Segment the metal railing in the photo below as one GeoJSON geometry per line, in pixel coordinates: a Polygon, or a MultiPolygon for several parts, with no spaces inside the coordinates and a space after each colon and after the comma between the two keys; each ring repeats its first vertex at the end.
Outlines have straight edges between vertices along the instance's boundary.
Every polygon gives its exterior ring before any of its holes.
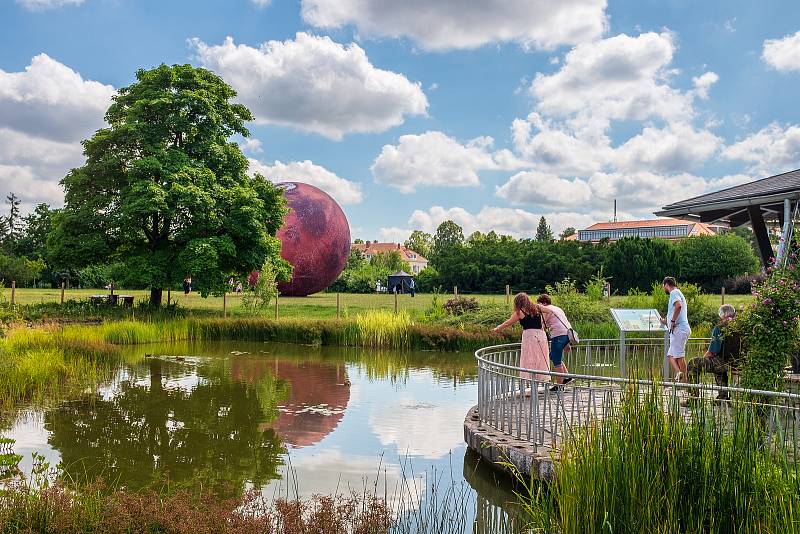
{"type": "MultiPolygon", "coordinates": [[[[768,434],[775,437],[774,445],[782,442],[784,450],[793,450],[800,439],[800,395],[781,392],[750,390],[732,387],[724,388],[702,383],[692,384],[646,380],[631,376],[627,378],[577,373],[564,374],[519,367],[520,343],[481,348],[475,354],[478,365],[478,413],[481,425],[515,438],[529,442],[536,449],[541,447],[556,451],[564,439],[573,434],[580,427],[595,423],[613,415],[625,396],[635,392],[640,400],[653,391],[662,391],[664,409],[688,420],[702,408],[722,424],[728,424],[736,410],[759,408],[759,415],[768,434]],[[554,389],[554,377],[569,377],[573,380],[566,386],[554,389]],[[718,402],[714,397],[721,394],[729,399],[718,402]]],[[[599,347],[598,340],[586,341],[587,347],[599,347]]],[[[596,349],[588,349],[575,354],[596,354],[596,349]]],[[[613,354],[613,347],[600,352],[613,354]]]]}

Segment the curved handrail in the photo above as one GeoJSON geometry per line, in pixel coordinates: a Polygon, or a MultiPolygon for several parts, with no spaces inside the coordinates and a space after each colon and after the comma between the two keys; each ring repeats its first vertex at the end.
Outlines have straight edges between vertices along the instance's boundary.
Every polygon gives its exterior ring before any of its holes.
{"type": "MultiPolygon", "coordinates": [[[[560,373],[548,370],[532,369],[490,361],[483,358],[482,354],[487,351],[498,352],[502,349],[508,347],[521,348],[521,343],[508,343],[510,344],[495,345],[481,348],[475,351],[474,355],[477,360],[495,368],[499,368],[518,373],[522,372],[555,377],[568,377],[579,380],[600,381],[609,383],[630,385],[634,384],[643,386],[664,385],[664,382],[640,379],[631,377],[627,378],[571,373],[560,373]]],[[[672,386],[679,389],[690,389],[712,391],[723,391],[734,393],[763,396],[800,401],[800,394],[733,387],[723,387],[707,384],[673,383],[672,386]]]]}

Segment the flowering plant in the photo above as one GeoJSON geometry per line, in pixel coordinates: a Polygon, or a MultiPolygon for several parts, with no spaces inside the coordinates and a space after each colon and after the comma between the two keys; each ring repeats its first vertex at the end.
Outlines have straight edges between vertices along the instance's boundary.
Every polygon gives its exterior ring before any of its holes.
{"type": "Polygon", "coordinates": [[[798,334],[800,330],[800,271],[796,264],[796,253],[792,252],[788,266],[778,268],[769,267],[767,279],[753,287],[754,300],[737,320],[737,327],[747,345],[747,352],[742,370],[742,385],[749,388],[771,390],[781,389],[783,371],[789,357],[799,349],[798,334]]]}

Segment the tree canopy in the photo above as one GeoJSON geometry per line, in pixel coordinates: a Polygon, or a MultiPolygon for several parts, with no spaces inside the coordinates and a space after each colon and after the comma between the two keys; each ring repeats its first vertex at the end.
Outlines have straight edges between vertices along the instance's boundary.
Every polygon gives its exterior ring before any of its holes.
{"type": "Polygon", "coordinates": [[[106,114],[108,125],[83,143],[86,164],[71,171],[61,182],[65,190],[65,208],[55,216],[55,228],[48,243],[54,263],[71,267],[118,262],[124,265],[125,280],[120,282],[151,287],[150,303],[160,305],[162,289],[189,276],[202,295],[223,292],[229,275],[242,278],[271,258],[274,265],[285,265],[280,258],[280,243],[275,237],[287,210],[282,192],[258,174],[251,178],[247,173],[248,163],[237,144],[229,139],[234,134],[249,136],[245,123],[253,118],[247,107],[231,102],[236,93],[219,77],[207,70],[186,65],[160,66],[151,70],[138,70],[135,83],[119,90],[106,114]]]}

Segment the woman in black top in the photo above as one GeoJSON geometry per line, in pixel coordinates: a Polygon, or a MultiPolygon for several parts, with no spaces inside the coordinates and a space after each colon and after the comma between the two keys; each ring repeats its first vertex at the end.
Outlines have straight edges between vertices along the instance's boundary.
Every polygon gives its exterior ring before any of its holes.
{"type": "MultiPolygon", "coordinates": [[[[518,293],[514,299],[514,310],[509,319],[493,329],[499,331],[519,321],[523,329],[521,353],[519,367],[534,370],[549,371],[549,348],[547,338],[543,326],[544,321],[542,315],[552,313],[546,308],[532,302],[526,293],[518,293]]],[[[532,378],[544,382],[550,382],[550,375],[523,372],[520,377],[528,379],[532,378]]]]}

